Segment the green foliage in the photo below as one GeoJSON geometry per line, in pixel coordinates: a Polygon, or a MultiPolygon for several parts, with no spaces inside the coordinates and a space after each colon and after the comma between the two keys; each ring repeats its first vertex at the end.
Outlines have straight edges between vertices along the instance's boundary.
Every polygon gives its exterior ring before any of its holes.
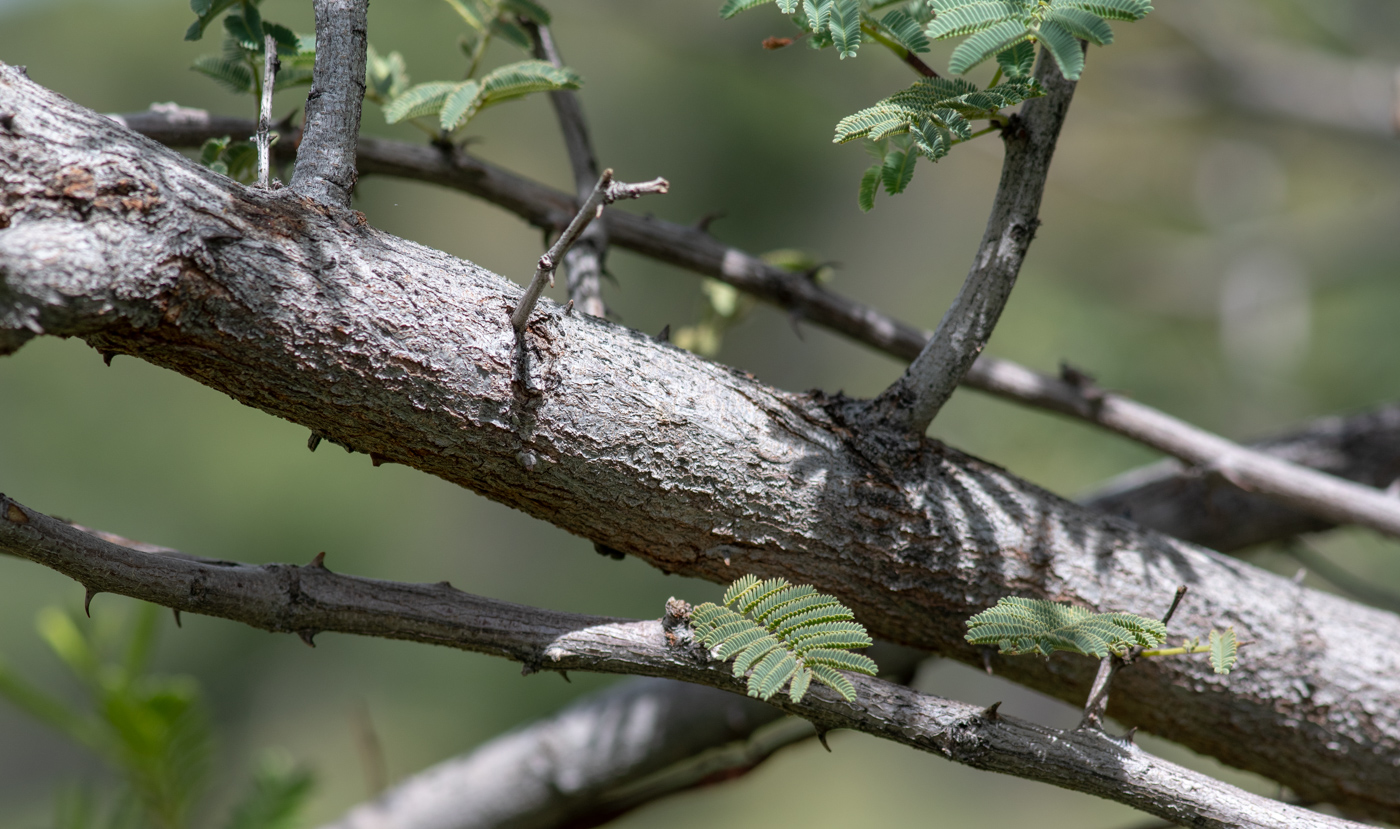
{"type": "Polygon", "coordinates": [[[706,603],[692,609],[691,622],[697,640],[712,648],[716,659],[735,659],[733,674],[739,678],[748,673],[748,694],[766,700],[786,686],[793,702],[800,702],[813,678],[835,689],[848,700],[855,700],[855,688],[840,670],[876,675],[878,668],[868,657],[850,652],[851,648],[868,647],[872,642],[864,628],[854,621],[854,614],[834,598],[806,585],[795,586],[780,578],[761,581],[750,574],[733,583],[725,593],[721,605],[706,603]]]}
{"type": "MultiPolygon", "coordinates": [[[[61,695],[34,686],[18,672],[0,661],[0,698],[97,755],[116,772],[123,785],[107,810],[89,790],[77,789],[60,797],[54,823],[62,829],[88,829],[102,825],[110,829],[184,829],[193,825],[191,812],[204,786],[210,752],[211,732],[197,685],[189,678],[150,674],[148,665],[155,638],[159,607],[142,604],[125,630],[101,625],[52,607],[41,612],[36,620],[40,636],[79,682],[88,700],[83,707],[62,702],[61,695]]],[[[258,770],[252,794],[238,807],[228,829],[288,829],[310,790],[310,776],[286,765],[258,770]],[[238,822],[238,815],[249,815],[255,822],[238,822]]]]}
{"type": "Polygon", "coordinates": [[[243,801],[235,806],[224,829],[292,829],[295,825],[301,809],[312,790],[315,781],[309,771],[297,767],[283,757],[274,754],[266,757],[255,769],[251,789],[243,801]]]}
{"type": "Polygon", "coordinates": [[[214,171],[228,176],[245,184],[251,183],[257,175],[257,148],[251,141],[231,142],[229,135],[219,138],[208,139],[201,148],[200,163],[214,171]]]}
{"type": "Polygon", "coordinates": [[[992,607],[968,619],[966,640],[975,645],[999,645],[1002,652],[1010,654],[1039,653],[1048,657],[1053,651],[1060,650],[1103,658],[1112,653],[1121,653],[1134,646],[1148,648],[1160,644],[1166,637],[1166,627],[1159,621],[1127,613],[1095,613],[1086,609],[1037,599],[1005,597],[992,607]]]}
{"type": "Polygon", "coordinates": [[[381,57],[370,45],[367,49],[366,72],[366,99],[382,106],[403,94],[409,87],[409,77],[403,56],[397,50],[381,57]]]}
{"type": "Polygon", "coordinates": [[[1223,632],[1212,630],[1209,635],[1209,644],[1212,666],[1217,674],[1227,674],[1232,670],[1237,658],[1237,642],[1233,627],[1223,632]]]}
{"type": "Polygon", "coordinates": [[[894,40],[910,52],[921,53],[929,51],[929,42],[920,24],[904,10],[896,9],[887,13],[880,21],[881,26],[888,32],[894,40]]]}
{"type": "Polygon", "coordinates": [[[1026,43],[1039,42],[1049,51],[1066,78],[1078,80],[1084,65],[1080,39],[1099,45],[1112,43],[1113,33],[1106,19],[1132,21],[1140,19],[1152,10],[1150,0],[928,0],[934,17],[927,29],[927,36],[937,39],[967,37],[954,50],[950,59],[950,71],[962,75],[987,59],[1026,43]]]}
{"type": "MultiPolygon", "coordinates": [[[[236,94],[250,94],[260,99],[265,57],[265,36],[271,35],[275,43],[280,67],[274,81],[274,91],[311,84],[315,53],[315,36],[297,34],[286,27],[262,19],[256,2],[226,2],[216,0],[207,3],[207,12],[195,23],[199,30],[196,37],[186,39],[199,39],[207,25],[220,13],[230,10],[222,22],[226,32],[222,55],[207,55],[197,58],[190,68],[205,75],[236,94]]],[[[202,0],[192,0],[192,6],[198,6],[202,0]]]]}

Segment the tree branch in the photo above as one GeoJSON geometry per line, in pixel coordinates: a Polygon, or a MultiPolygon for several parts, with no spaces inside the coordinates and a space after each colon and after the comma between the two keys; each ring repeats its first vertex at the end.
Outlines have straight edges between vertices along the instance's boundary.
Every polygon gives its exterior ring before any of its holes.
{"type": "MultiPolygon", "coordinates": [[[[1287,506],[1261,493],[1244,491],[1225,478],[1201,467],[1185,467],[1177,460],[1167,460],[1124,473],[1078,500],[1087,506],[1134,520],[1142,525],[1217,550],[1227,552],[1330,529],[1336,525],[1287,506]]],[[[1297,431],[1248,445],[1254,451],[1383,490],[1400,480],[1400,404],[1389,404],[1361,414],[1320,418],[1297,431]]]]}
{"type": "Polygon", "coordinates": [[[272,97],[279,65],[276,40],[269,33],[264,38],[264,66],[260,93],[260,112],[256,137],[256,143],[258,155],[258,186],[265,188],[270,187],[270,137],[272,97]]]}
{"type": "Polygon", "coordinates": [[[1043,49],[1035,75],[1045,90],[1045,96],[1028,101],[1003,132],[1005,152],[1001,178],[983,239],[964,285],[930,339],[899,379],[872,403],[871,412],[879,420],[910,432],[922,434],[970,369],[991,336],[1011,292],[1039,222],[1038,213],[1055,146],[1077,84],[1062,77],[1055,61],[1043,49]]]}
{"type": "Polygon", "coordinates": [[[294,191],[325,204],[348,207],[357,176],[356,151],[365,86],[368,0],[314,0],[316,23],[316,53],[312,85],[307,99],[305,125],[290,186],[294,191]]]}
{"type": "MultiPolygon", "coordinates": [[[[634,621],[556,612],[465,594],[446,584],[412,585],[340,575],[326,569],[320,556],[310,565],[250,565],[178,555],[145,553],[115,545],[5,498],[0,504],[0,548],[73,577],[91,592],[114,592],[187,612],[226,618],[272,632],[295,632],[309,640],[320,632],[333,631],[442,645],[514,659],[532,670],[578,670],[666,677],[742,693],[746,684],[691,643],[683,620],[634,621]]],[[[775,696],[776,707],[807,719],[821,729],[850,728],[934,753],[976,768],[1002,772],[1112,799],[1154,815],[1209,829],[1293,829],[1362,826],[1264,798],[1170,763],[1096,731],[1046,729],[1005,715],[985,716],[983,708],[920,693],[884,680],[852,675],[859,696],[852,703],[825,689],[811,689],[801,704],[775,696]]]]}
{"type": "MultiPolygon", "coordinates": [[[[1334,802],[1356,814],[1400,818],[1400,652],[1375,644],[1400,640],[1399,619],[1066,502],[1004,471],[927,439],[888,453],[854,446],[841,398],[781,393],[737,372],[595,318],[541,312],[527,331],[529,398],[519,397],[516,338],[508,320],[521,289],[501,277],[306,203],[292,193],[245,188],[37,86],[12,69],[0,67],[0,108],[16,113],[0,136],[0,222],[10,225],[0,236],[0,354],[41,333],[81,337],[100,350],[140,356],[352,447],[442,477],[665,570],[727,583],[743,573],[790,578],[839,595],[876,636],[982,665],[984,655],[963,641],[965,619],[1009,594],[1074,602],[1098,610],[1139,610],[1160,603],[1162,585],[1191,584],[1191,597],[1177,616],[1188,631],[1227,623],[1256,644],[1226,680],[1191,660],[1150,660],[1119,677],[1109,714],[1223,760],[1268,775],[1315,802],[1334,802]]],[[[1091,672],[1077,661],[992,658],[1004,677],[1080,702],[1091,672]]]]}
{"type": "MultiPolygon", "coordinates": [[[[608,243],[606,224],[599,222],[590,225],[564,259],[563,266],[569,296],[581,312],[598,317],[607,317],[607,309],[601,294],[601,284],[608,243]]],[[[600,173],[578,97],[573,90],[553,90],[549,94],[563,136],[575,182],[575,190],[581,203],[587,196],[600,173]]],[[[534,40],[536,57],[562,69],[564,64],[548,26],[540,26],[531,21],[523,21],[534,40]]]]}

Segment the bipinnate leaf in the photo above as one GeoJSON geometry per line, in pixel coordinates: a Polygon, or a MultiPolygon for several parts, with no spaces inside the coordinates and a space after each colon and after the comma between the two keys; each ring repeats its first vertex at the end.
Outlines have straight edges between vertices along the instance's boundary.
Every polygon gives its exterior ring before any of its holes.
{"type": "Polygon", "coordinates": [[[250,93],[254,88],[252,72],[246,64],[224,57],[206,55],[196,59],[190,68],[211,78],[231,91],[242,94],[250,93]]]}
{"type": "Polygon", "coordinates": [[[474,80],[467,80],[458,85],[444,100],[439,115],[439,122],[442,130],[450,132],[470,119],[481,106],[482,92],[480,84],[474,80]]]}
{"type": "Polygon", "coordinates": [[[966,139],[972,132],[968,118],[988,118],[1000,109],[1044,93],[1035,81],[1019,80],[1008,81],[986,90],[979,90],[975,85],[960,79],[922,78],[905,90],[841,120],[836,127],[835,142],[841,143],[863,137],[875,141],[894,135],[909,133],[914,139],[914,147],[931,160],[936,161],[946,154],[954,139],[966,139]]]}
{"type": "Polygon", "coordinates": [[[229,8],[243,1],[241,0],[191,0],[190,5],[197,17],[196,21],[190,26],[183,38],[188,41],[200,40],[208,26],[222,13],[229,8]]]}
{"type": "Polygon", "coordinates": [[[1082,73],[1084,65],[1084,52],[1079,40],[1067,29],[1057,21],[1047,19],[1039,28],[1038,39],[1055,59],[1063,76],[1070,80],[1077,80],[1082,73]]]}
{"type": "Polygon", "coordinates": [[[574,71],[565,67],[556,67],[549,62],[538,60],[525,60],[500,67],[487,74],[481,81],[482,108],[536,92],[579,89],[581,79],[574,71]]]}
{"type": "Polygon", "coordinates": [[[840,58],[855,57],[861,41],[861,12],[858,0],[832,0],[828,27],[834,43],[838,50],[840,58]]]}
{"type": "Polygon", "coordinates": [[[1037,42],[1044,44],[1066,78],[1077,79],[1083,68],[1083,55],[1078,40],[1105,46],[1113,41],[1113,34],[1107,20],[1139,20],[1152,10],[1149,0],[930,0],[929,7],[935,16],[926,29],[928,37],[938,39],[966,37],[954,50],[950,59],[950,70],[961,75],[996,54],[1008,77],[1025,77],[1030,70],[1021,53],[1014,53],[1003,60],[1000,56],[1022,43],[1037,42]]]}
{"type": "Polygon", "coordinates": [[[690,621],[697,640],[711,649],[715,659],[734,659],[733,674],[738,677],[748,676],[748,694],[767,700],[786,686],[791,699],[800,702],[813,678],[839,691],[847,700],[854,700],[855,687],[839,672],[843,670],[875,675],[878,669],[872,660],[849,649],[870,646],[872,640],[850,611],[834,598],[806,585],[795,586],[780,578],[763,580],[748,574],[729,586],[720,605],[705,603],[692,609],[690,621]]]}
{"type": "Polygon", "coordinates": [[[1223,632],[1212,630],[1209,636],[1211,662],[1216,674],[1229,674],[1237,660],[1237,642],[1234,630],[1230,628],[1223,632]]]}
{"type": "Polygon", "coordinates": [[[419,117],[434,116],[439,114],[447,98],[460,86],[461,82],[436,81],[415,85],[388,103],[384,108],[384,115],[386,122],[391,124],[419,117]]]}
{"type": "Polygon", "coordinates": [[[1033,69],[1035,54],[1034,44],[1028,41],[1023,41],[1008,49],[998,53],[996,58],[1004,74],[1008,80],[1017,80],[1029,78],[1033,69]]]}
{"type": "Polygon", "coordinates": [[[995,605],[968,619],[966,640],[975,645],[998,645],[1001,651],[1008,654],[1039,653],[1048,657],[1053,651],[1062,650],[1102,658],[1134,646],[1153,647],[1165,640],[1166,630],[1162,622],[1128,613],[1095,613],[1083,608],[1042,600],[1017,597],[1004,597],[995,605]]]}
{"type": "Polygon", "coordinates": [[[893,37],[898,43],[911,52],[920,53],[929,51],[929,41],[922,28],[907,12],[901,9],[896,9],[885,15],[881,20],[881,24],[893,37]]]}

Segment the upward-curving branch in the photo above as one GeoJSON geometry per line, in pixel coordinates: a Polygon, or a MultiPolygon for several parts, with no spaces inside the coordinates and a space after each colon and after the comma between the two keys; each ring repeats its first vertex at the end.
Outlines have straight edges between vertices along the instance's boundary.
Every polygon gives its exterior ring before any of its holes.
{"type": "Polygon", "coordinates": [[[316,24],[316,55],[312,85],[307,101],[305,126],[290,187],[295,191],[325,204],[348,207],[357,176],[356,151],[365,86],[368,0],[314,0],[316,24]]]}

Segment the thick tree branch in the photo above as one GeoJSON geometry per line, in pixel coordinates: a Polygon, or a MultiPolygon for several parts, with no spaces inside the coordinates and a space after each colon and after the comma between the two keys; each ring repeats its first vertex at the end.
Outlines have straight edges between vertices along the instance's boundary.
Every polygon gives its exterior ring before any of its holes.
{"type": "MultiPolygon", "coordinates": [[[[1376,643],[1400,641],[1400,618],[1308,589],[1239,562],[1070,504],[993,466],[926,439],[887,454],[854,444],[844,399],[777,392],[739,373],[596,318],[541,312],[526,332],[528,395],[520,394],[515,334],[507,319],[521,289],[493,273],[357,223],[355,214],[310,203],[288,192],[247,189],[0,68],[0,108],[16,113],[0,139],[0,224],[0,352],[13,351],[38,333],[81,337],[100,350],[140,356],[353,447],[437,475],[666,570],[726,583],[744,572],[791,578],[840,595],[876,636],[982,664],[983,655],[963,641],[965,619],[1009,593],[1076,602],[1091,608],[1138,611],[1159,605],[1164,590],[1186,582],[1193,591],[1176,618],[1184,634],[1228,623],[1255,645],[1227,679],[1192,660],[1151,660],[1118,678],[1109,715],[1284,783],[1312,801],[1337,803],[1354,814],[1400,819],[1400,651],[1376,643]]],[[[1080,702],[1092,672],[1080,660],[993,658],[1005,677],[1080,702]]]]}
{"type": "MultiPolygon", "coordinates": [[[[1257,493],[1243,490],[1209,468],[1185,467],[1176,460],[1167,460],[1124,473],[1079,500],[1082,504],[1136,521],[1142,525],[1217,550],[1228,552],[1331,528],[1336,525],[1257,493]]],[[[1321,418],[1296,431],[1248,445],[1251,450],[1383,490],[1400,480],[1400,403],[1353,415],[1321,418]]]]}
{"type": "MultiPolygon", "coordinates": [[[[1089,385],[1067,382],[1003,359],[981,355],[962,381],[972,387],[1013,402],[1049,410],[1095,424],[1216,474],[1233,463],[1225,474],[1252,489],[1260,504],[1278,496],[1287,511],[1338,523],[1354,523],[1388,532],[1400,522],[1400,505],[1366,487],[1349,486],[1332,478],[1319,490],[1313,484],[1322,479],[1289,462],[1274,462],[1150,407],[1089,385]],[[1216,455],[1225,446],[1229,454],[1216,455]]],[[[695,228],[619,212],[607,212],[603,218],[613,243],[670,264],[717,278],[780,307],[799,312],[806,319],[902,359],[915,359],[929,341],[929,334],[871,308],[827,291],[803,276],[774,267],[695,228]]],[[[436,183],[482,197],[542,227],[563,228],[574,214],[573,202],[565,194],[500,169],[464,153],[367,138],[360,141],[361,171],[436,183]]],[[[123,124],[172,146],[197,146],[209,137],[243,134],[252,122],[162,105],[152,111],[115,116],[123,124]]]]}
{"type": "MultiPolygon", "coordinates": [[[[608,244],[606,225],[600,221],[589,225],[576,244],[565,256],[563,266],[569,296],[580,312],[599,317],[607,317],[607,310],[601,295],[601,285],[608,244]]],[[[568,89],[551,91],[549,95],[563,136],[575,182],[575,190],[581,203],[586,199],[600,172],[591,143],[581,104],[576,93],[568,89]]],[[[525,21],[534,41],[536,57],[562,69],[564,64],[548,26],[541,26],[525,21]]]]}
{"type": "Polygon", "coordinates": [[[971,368],[991,336],[1010,295],[1039,222],[1038,214],[1053,153],[1076,86],[1075,82],[1064,79],[1050,54],[1042,50],[1036,76],[1045,90],[1045,96],[1028,101],[1003,131],[1005,154],[1001,178],[984,235],[965,283],[930,339],[899,380],[873,401],[872,412],[878,420],[921,435],[971,368]]]}
{"type": "Polygon", "coordinates": [[[365,85],[368,0],[314,0],[316,23],[316,54],[312,85],[307,99],[305,125],[291,182],[294,191],[325,204],[348,207],[357,176],[356,151],[365,85]]]}
{"type": "MultiPolygon", "coordinates": [[[[294,632],[309,640],[320,632],[333,631],[442,645],[514,659],[535,670],[578,670],[666,677],[742,693],[745,681],[733,677],[728,665],[712,662],[690,640],[684,620],[634,621],[556,612],[465,594],[444,583],[420,586],[339,575],[325,568],[319,555],[311,565],[247,565],[181,555],[144,553],[114,544],[0,496],[0,548],[73,577],[90,592],[115,592],[183,611],[230,619],[272,632],[294,632]]],[[[775,696],[777,707],[809,720],[820,729],[850,728],[941,755],[954,761],[1109,798],[1157,816],[1205,828],[1313,829],[1361,826],[1254,795],[1149,755],[1134,745],[1093,730],[1052,730],[971,705],[920,693],[894,683],[856,675],[857,700],[849,702],[827,689],[812,689],[800,704],[775,696]]]]}

